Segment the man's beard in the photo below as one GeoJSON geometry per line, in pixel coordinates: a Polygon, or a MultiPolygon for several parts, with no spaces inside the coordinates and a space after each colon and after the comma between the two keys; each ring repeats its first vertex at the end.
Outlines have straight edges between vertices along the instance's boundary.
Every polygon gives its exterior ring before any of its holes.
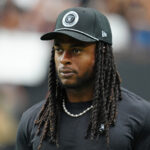
{"type": "Polygon", "coordinates": [[[93,72],[90,76],[87,72],[81,77],[79,77],[76,79],[76,83],[70,84],[63,84],[61,81],[61,80],[57,74],[57,77],[62,87],[64,87],[66,89],[79,89],[77,90],[82,89],[85,87],[89,87],[88,86],[93,84],[94,82],[94,74],[93,72]]]}

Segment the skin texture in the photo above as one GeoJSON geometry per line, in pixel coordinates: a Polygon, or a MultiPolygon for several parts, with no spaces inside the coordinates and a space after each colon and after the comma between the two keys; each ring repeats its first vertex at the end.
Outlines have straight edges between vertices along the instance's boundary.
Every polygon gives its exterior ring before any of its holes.
{"type": "Polygon", "coordinates": [[[57,73],[58,76],[63,86],[65,87],[69,102],[79,102],[88,101],[92,99],[94,87],[94,75],[95,57],[95,53],[96,43],[87,43],[76,40],[70,37],[63,35],[58,36],[54,41],[55,59],[55,65],[57,73]]]}

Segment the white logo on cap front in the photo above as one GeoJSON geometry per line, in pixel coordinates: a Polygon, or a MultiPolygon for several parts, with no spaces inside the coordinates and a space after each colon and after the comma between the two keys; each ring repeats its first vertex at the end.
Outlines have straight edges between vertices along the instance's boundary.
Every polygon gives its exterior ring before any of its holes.
{"type": "Polygon", "coordinates": [[[62,20],[62,24],[66,27],[71,27],[75,25],[76,23],[77,25],[77,23],[79,19],[79,18],[78,14],[74,11],[69,11],[71,12],[66,13],[63,18],[62,20]]]}

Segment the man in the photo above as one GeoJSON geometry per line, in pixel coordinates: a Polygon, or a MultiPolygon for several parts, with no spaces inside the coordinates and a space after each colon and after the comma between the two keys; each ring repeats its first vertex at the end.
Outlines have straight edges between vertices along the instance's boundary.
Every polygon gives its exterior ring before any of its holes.
{"type": "Polygon", "coordinates": [[[39,149],[44,150],[96,150],[100,149],[104,150],[108,149],[113,150],[150,150],[150,119],[148,116],[150,112],[150,104],[141,98],[125,89],[120,88],[120,78],[115,65],[112,50],[112,36],[109,23],[106,17],[95,9],[77,7],[79,8],[71,8],[64,11],[58,16],[55,29],[53,32],[48,33],[41,37],[42,40],[50,40],[54,39],[54,45],[51,54],[49,77],[49,91],[50,93],[47,99],[33,106],[23,114],[18,130],[16,148],[18,150],[35,150],[39,149]]]}

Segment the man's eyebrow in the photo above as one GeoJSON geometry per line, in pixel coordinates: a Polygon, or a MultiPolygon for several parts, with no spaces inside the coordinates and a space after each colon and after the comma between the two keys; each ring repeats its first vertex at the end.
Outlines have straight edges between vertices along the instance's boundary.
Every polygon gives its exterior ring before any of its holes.
{"type": "Polygon", "coordinates": [[[62,46],[58,43],[54,43],[53,46],[53,47],[57,46],[55,47],[60,47],[62,46]]]}
{"type": "Polygon", "coordinates": [[[70,47],[84,47],[86,45],[84,44],[79,43],[75,43],[70,45],[72,46],[70,47]]]}
{"type": "Polygon", "coordinates": [[[71,44],[71,47],[83,47],[83,48],[88,46],[92,44],[90,43],[75,43],[71,44]]]}

